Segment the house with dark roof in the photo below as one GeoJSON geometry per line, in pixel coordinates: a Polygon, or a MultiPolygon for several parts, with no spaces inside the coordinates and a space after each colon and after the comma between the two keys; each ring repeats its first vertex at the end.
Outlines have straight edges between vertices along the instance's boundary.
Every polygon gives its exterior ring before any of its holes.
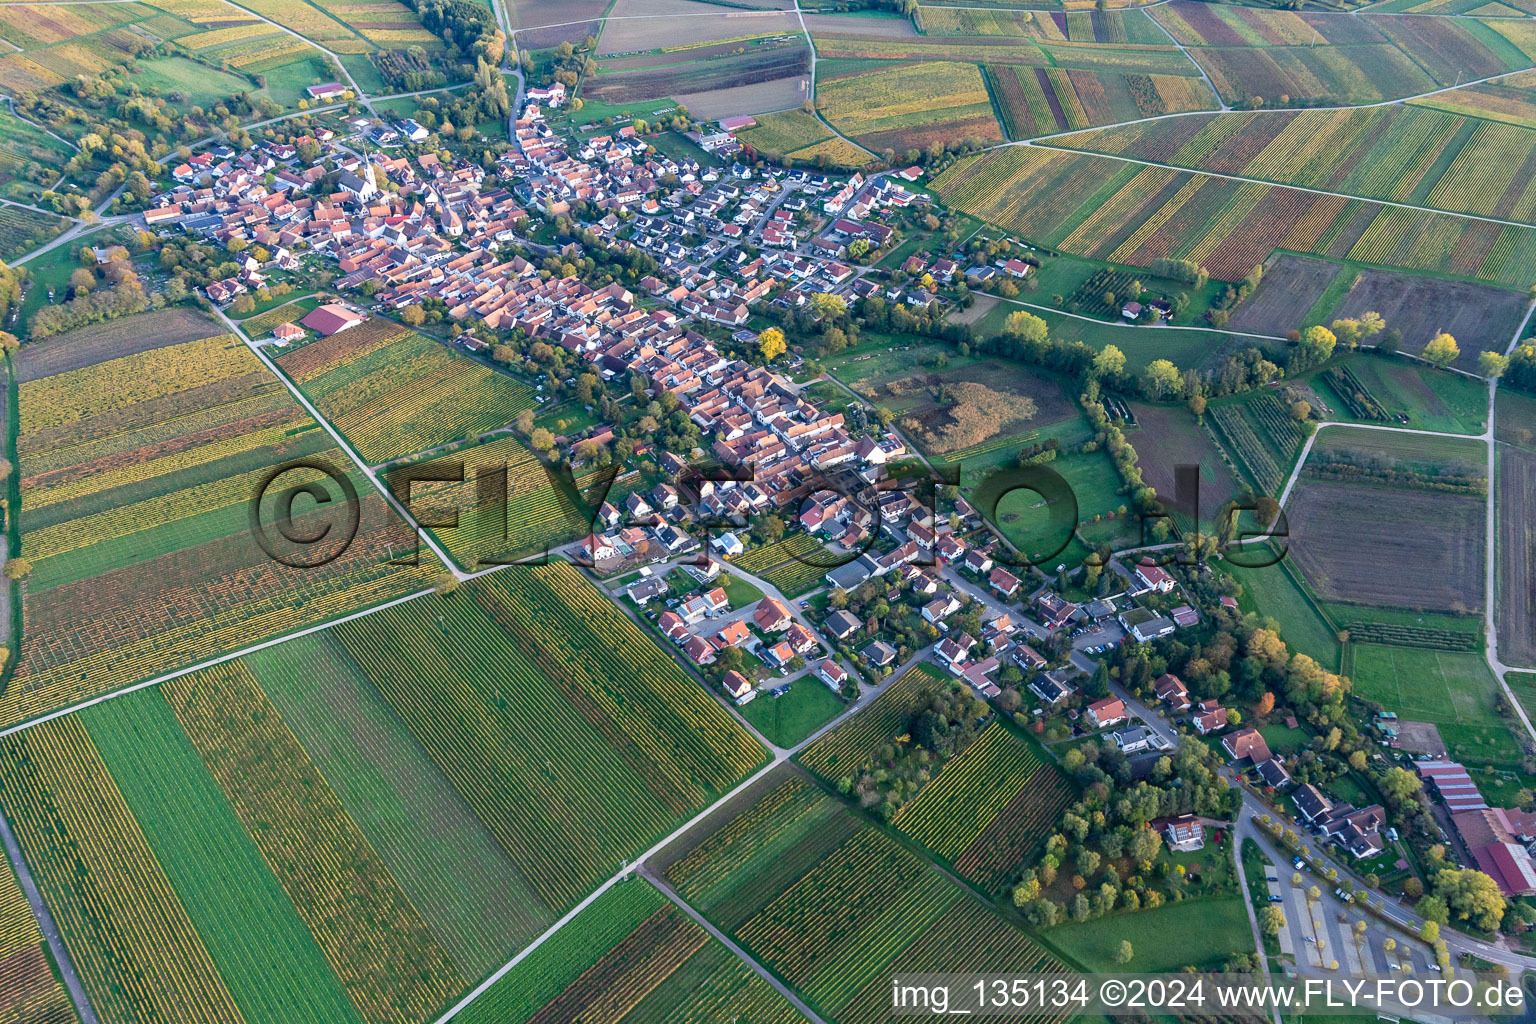
{"type": "Polygon", "coordinates": [[[1076,690],[1068,681],[1063,669],[1052,672],[1039,672],[1029,685],[1029,689],[1049,705],[1054,705],[1066,699],[1076,690]]]}
{"type": "Polygon", "coordinates": [[[1333,813],[1333,802],[1314,785],[1310,783],[1297,788],[1291,796],[1299,816],[1307,825],[1319,824],[1333,813]]]}
{"type": "Polygon", "coordinates": [[[884,667],[893,663],[897,657],[897,650],[888,643],[876,640],[865,647],[860,653],[868,662],[876,667],[884,667]]]}
{"type": "Polygon", "coordinates": [[[838,640],[844,639],[852,634],[860,628],[861,624],[858,618],[845,610],[839,609],[833,611],[826,619],[823,624],[824,631],[830,636],[838,640]]]}
{"type": "Polygon", "coordinates": [[[1034,600],[1034,609],[1048,629],[1059,629],[1071,621],[1078,614],[1078,606],[1047,589],[1042,591],[1034,600]]]}
{"type": "Polygon", "coordinates": [[[1278,790],[1290,784],[1292,780],[1288,771],[1278,758],[1271,758],[1254,765],[1256,773],[1265,784],[1278,790]]]}

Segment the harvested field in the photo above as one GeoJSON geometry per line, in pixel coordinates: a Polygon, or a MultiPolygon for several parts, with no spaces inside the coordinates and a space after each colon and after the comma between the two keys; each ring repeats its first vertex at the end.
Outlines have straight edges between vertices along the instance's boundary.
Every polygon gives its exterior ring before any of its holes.
{"type": "MultiPolygon", "coordinates": [[[[771,111],[782,111],[798,107],[809,95],[809,79],[805,73],[769,80],[696,92],[675,92],[672,96],[694,116],[709,119],[771,111]]],[[[859,157],[861,162],[866,156],[861,153],[859,157]]]]}
{"type": "MultiPolygon", "coordinates": [[[[600,54],[607,55],[679,48],[708,42],[774,35],[800,35],[799,22],[793,15],[782,11],[727,11],[717,6],[693,3],[688,0],[618,0],[604,29],[598,48],[600,54]]],[[[559,20],[573,20],[570,15],[559,20]]]]}
{"type": "MultiPolygon", "coordinates": [[[[588,79],[582,90],[584,98],[607,103],[620,103],[671,96],[698,95],[713,91],[760,85],[786,79],[794,83],[796,97],[800,93],[797,80],[808,72],[810,50],[803,45],[761,47],[736,57],[697,61],[646,70],[601,74],[588,79]]],[[[793,106],[799,100],[792,98],[787,102],[776,104],[778,108],[793,106]]]]}
{"type": "Polygon", "coordinates": [[[832,36],[898,39],[917,39],[917,33],[910,19],[893,15],[882,17],[862,15],[811,14],[804,15],[806,26],[817,41],[824,35],[832,36]]]}
{"type": "Polygon", "coordinates": [[[1280,334],[1300,326],[1303,318],[1342,270],[1339,264],[1282,253],[1276,255],[1267,263],[1261,284],[1238,309],[1227,325],[1234,330],[1259,333],[1280,334]]]}
{"type": "Polygon", "coordinates": [[[1468,611],[1482,604],[1485,512],[1483,499],[1358,485],[1308,482],[1299,485],[1289,504],[1290,550],[1316,591],[1327,599],[1380,606],[1468,611]]]}
{"type": "Polygon", "coordinates": [[[1215,530],[1215,515],[1223,504],[1234,499],[1241,489],[1208,433],[1196,423],[1192,413],[1182,406],[1152,406],[1132,403],[1131,407],[1137,419],[1139,429],[1128,433],[1127,438],[1136,450],[1143,477],[1174,514],[1181,529],[1215,530]],[[1175,467],[1192,465],[1199,466],[1199,518],[1195,521],[1193,509],[1175,505],[1176,486],[1175,467]]]}
{"type": "Polygon", "coordinates": [[[1497,607],[1500,659],[1509,664],[1536,668],[1536,519],[1530,511],[1536,507],[1536,455],[1503,446],[1498,455],[1498,563],[1496,568],[1499,589],[1497,607]]]}
{"type": "Polygon", "coordinates": [[[574,45],[581,43],[587,36],[596,37],[601,30],[603,22],[599,20],[588,21],[522,30],[518,30],[517,41],[520,46],[532,50],[554,48],[562,42],[570,41],[574,45]]]}
{"type": "Polygon", "coordinates": [[[14,358],[18,383],[25,383],[109,360],[216,335],[222,330],[212,319],[192,308],[173,308],[100,323],[22,345],[14,358]]]}
{"type": "Polygon", "coordinates": [[[849,385],[876,404],[891,409],[931,454],[964,449],[991,438],[1062,422],[1076,413],[1057,378],[1005,360],[981,360],[962,365],[952,365],[937,372],[914,368],[909,361],[872,360],[867,363],[850,365],[840,376],[846,375],[849,385]],[[978,435],[962,442],[961,435],[978,435]]]}
{"type": "Polygon", "coordinates": [[[1370,269],[1360,271],[1354,284],[1342,301],[1323,318],[1326,322],[1338,317],[1352,317],[1371,310],[1381,313],[1388,325],[1402,332],[1401,351],[1417,355],[1431,338],[1442,330],[1451,333],[1458,341],[1462,353],[1453,366],[1474,371],[1479,352],[1491,349],[1503,351],[1520,326],[1525,313],[1526,295],[1512,290],[1468,282],[1370,269]]]}
{"type": "Polygon", "coordinates": [[[512,0],[506,5],[513,26],[518,30],[517,44],[525,46],[535,46],[534,41],[523,36],[523,30],[600,18],[609,7],[609,0],[512,0]]]}
{"type": "Polygon", "coordinates": [[[948,323],[974,324],[985,317],[1001,301],[997,297],[982,293],[975,295],[973,305],[968,309],[958,309],[948,315],[948,323]]]}

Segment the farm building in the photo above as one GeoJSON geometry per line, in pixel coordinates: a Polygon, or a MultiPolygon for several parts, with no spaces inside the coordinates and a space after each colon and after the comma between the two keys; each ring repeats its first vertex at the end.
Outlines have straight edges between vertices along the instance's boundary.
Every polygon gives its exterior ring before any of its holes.
{"type": "Polygon", "coordinates": [[[303,318],[301,322],[304,326],[316,331],[323,337],[327,337],[361,324],[367,320],[366,316],[338,303],[328,303],[318,307],[303,318]]]}
{"type": "Polygon", "coordinates": [[[1536,815],[1502,808],[1485,808],[1452,815],[1452,824],[1480,870],[1492,877],[1507,896],[1518,896],[1536,893],[1536,866],[1523,843],[1536,835],[1536,815]]]}

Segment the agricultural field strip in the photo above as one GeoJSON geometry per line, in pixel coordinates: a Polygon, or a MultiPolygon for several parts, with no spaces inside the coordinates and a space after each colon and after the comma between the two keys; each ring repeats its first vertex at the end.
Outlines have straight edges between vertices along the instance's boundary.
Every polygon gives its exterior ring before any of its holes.
{"type": "Polygon", "coordinates": [[[800,0],[794,0],[794,10],[810,52],[809,68],[807,72],[808,90],[808,100],[812,105],[814,116],[838,138],[873,157],[877,156],[873,152],[846,136],[826,119],[816,105],[816,86],[817,80],[816,69],[818,57],[815,41],[805,22],[800,0]]]}
{"type": "MultiPolygon", "coordinates": [[[[1140,9],[1145,17],[1159,28],[1200,73],[1203,82],[1215,98],[1220,109],[1224,111],[1232,109],[1223,98],[1208,73],[1183,44],[1179,42],[1172,32],[1144,7],[1140,9]]],[[[1158,6],[1171,0],[1160,0],[1148,6],[1158,6]]]]}
{"type": "MultiPolygon", "coordinates": [[[[1096,132],[1165,120],[1201,116],[1210,117],[1216,110],[1194,110],[1152,115],[1127,121],[1095,125],[1088,128],[1068,129],[983,147],[978,152],[1009,147],[1036,144],[1067,136],[1086,136],[1096,132]]],[[[1514,74],[1521,74],[1521,68],[1514,71],[1503,71],[1487,77],[1400,98],[1351,105],[1306,107],[1300,109],[1310,113],[1367,109],[1408,104],[1415,101],[1499,80],[1514,74]]],[[[1222,112],[1234,109],[1223,105],[1222,112]]]]}
{"type": "Polygon", "coordinates": [[[355,81],[338,54],[329,49],[321,43],[307,37],[292,29],[232,0],[220,0],[220,1],[245,13],[313,47],[331,59],[354,93],[370,113],[374,113],[373,100],[355,81]]]}
{"type": "Polygon", "coordinates": [[[461,582],[503,567],[495,566],[477,573],[467,573],[459,569],[433,536],[416,520],[341,433],[310,401],[289,378],[258,345],[254,344],[237,323],[231,320],[221,311],[217,311],[221,320],[262,362],[268,370],[279,378],[292,396],[327,432],[390,505],[416,532],[446,568],[461,582]]]}
{"type": "MultiPolygon", "coordinates": [[[[1309,435],[1278,499],[1282,510],[1287,504],[1318,437],[1324,429],[1333,426],[1469,440],[1474,437],[1486,444],[1488,453],[1487,471],[1490,484],[1486,500],[1485,601],[1486,659],[1503,692],[1519,718],[1528,736],[1536,741],[1536,727],[1508,684],[1507,673],[1518,670],[1499,661],[1497,645],[1496,612],[1497,526],[1496,445],[1495,441],[1497,380],[1489,380],[1489,411],[1486,430],[1480,436],[1382,425],[1331,421],[1322,423],[1309,435]]],[[[1506,354],[1513,351],[1525,334],[1536,311],[1536,300],[1533,300],[1506,349],[1506,354]]]]}
{"type": "MultiPolygon", "coordinates": [[[[1506,697],[1516,712],[1529,735],[1536,739],[1536,730],[1522,703],[1515,697],[1506,676],[1512,670],[1499,659],[1497,643],[1497,504],[1498,496],[1496,459],[1497,449],[1495,438],[1497,402],[1496,401],[1496,380],[1491,382],[1488,427],[1484,437],[1488,444],[1488,488],[1485,530],[1496,531],[1486,536],[1485,571],[1485,611],[1487,659],[1506,697]]],[[[1525,335],[1536,312],[1536,302],[1532,303],[1506,350],[1505,355],[1511,354],[1525,335]]]]}
{"type": "Polygon", "coordinates": [[[1193,169],[1126,156],[1085,151],[1050,145],[1038,138],[1003,144],[1005,146],[1023,146],[1058,152],[1066,152],[1089,155],[1151,168],[1161,168],[1213,178],[1289,190],[1342,199],[1353,200],[1430,214],[1493,223],[1505,227],[1529,229],[1533,226],[1528,223],[1487,216],[1457,212],[1390,200],[1376,199],[1292,184],[1288,184],[1221,172],[1193,169]]]}
{"type": "MultiPolygon", "coordinates": [[[[432,1024],[446,1024],[482,995],[524,959],[568,924],[583,910],[609,889],[707,818],[717,809],[747,790],[773,770],[828,734],[862,708],[876,700],[890,683],[898,679],[920,659],[920,654],[893,672],[875,689],[868,692],[791,748],[771,748],[771,757],[766,764],[637,857],[630,866],[621,869],[602,883],[505,964],[485,979],[432,1024]]],[[[756,971],[761,969],[753,960],[745,959],[746,963],[756,971]]],[[[355,619],[370,612],[365,611],[349,617],[355,619]]]]}

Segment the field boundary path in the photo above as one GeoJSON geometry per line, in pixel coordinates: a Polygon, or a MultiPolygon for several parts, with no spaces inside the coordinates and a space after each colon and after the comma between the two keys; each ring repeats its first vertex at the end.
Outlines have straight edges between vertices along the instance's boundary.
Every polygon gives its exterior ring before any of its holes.
{"type": "MultiPolygon", "coordinates": [[[[930,652],[926,651],[912,658],[850,704],[839,714],[792,747],[772,751],[769,762],[636,858],[633,866],[625,866],[605,881],[505,964],[464,996],[432,1024],[446,1024],[535,950],[573,920],[577,915],[611,887],[639,872],[639,867],[698,825],[717,810],[764,778],[771,772],[845,721],[879,696],[887,686],[920,661],[926,661],[930,652]]],[[[755,963],[733,948],[733,952],[755,969],[755,963]]]]}
{"type": "Polygon", "coordinates": [[[878,159],[877,154],[846,136],[826,119],[816,106],[816,73],[818,56],[815,41],[805,22],[804,13],[799,0],[794,0],[794,12],[804,35],[810,52],[808,73],[808,99],[813,109],[813,115],[839,138],[872,157],[878,159]]]}
{"type": "Polygon", "coordinates": [[[28,901],[67,991],[79,1015],[81,1024],[99,1024],[65,946],[57,926],[31,874],[7,817],[0,811],[0,836],[19,883],[28,901]]]}
{"type": "MultiPolygon", "coordinates": [[[[1523,727],[1528,739],[1536,744],[1536,725],[1509,685],[1507,677],[1510,672],[1523,670],[1502,663],[1498,651],[1498,496],[1496,427],[1498,378],[1487,378],[1488,406],[1485,429],[1479,435],[1342,421],[1322,421],[1308,437],[1277,500],[1283,510],[1292,494],[1319,435],[1329,427],[1342,427],[1391,433],[1478,440],[1486,446],[1487,495],[1485,503],[1484,612],[1485,660],[1498,682],[1504,696],[1523,727]]],[[[1526,312],[1505,350],[1506,356],[1514,351],[1524,337],[1536,312],[1536,299],[1527,302],[1526,312]]]]}
{"type": "Polygon", "coordinates": [[[649,862],[645,860],[637,868],[637,872],[654,886],[676,906],[774,988],[797,1010],[815,1024],[827,1024],[793,990],[773,975],[734,941],[678,895],[670,884],[651,869],[649,862]]]}
{"type": "Polygon", "coordinates": [[[220,309],[214,307],[217,316],[263,363],[284,385],[294,399],[325,430],[392,507],[416,532],[419,541],[424,542],[440,560],[448,572],[461,582],[480,574],[466,573],[459,569],[428,531],[424,530],[419,523],[380,479],[377,474],[353,448],[341,432],[330,423],[291,380],[282,372],[260,346],[254,343],[246,333],[220,309]]]}

